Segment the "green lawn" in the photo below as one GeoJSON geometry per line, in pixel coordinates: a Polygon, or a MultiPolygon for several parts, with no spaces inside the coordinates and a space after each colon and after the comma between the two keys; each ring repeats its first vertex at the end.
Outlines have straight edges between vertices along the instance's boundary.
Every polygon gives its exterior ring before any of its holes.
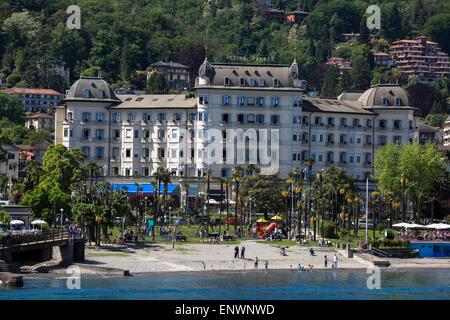
{"type": "MultiPolygon", "coordinates": [[[[176,247],[185,244],[199,244],[206,243],[202,239],[193,237],[199,228],[199,225],[191,225],[190,227],[184,226],[177,226],[177,229],[181,231],[183,235],[187,236],[188,242],[176,242],[176,247]]],[[[341,237],[338,239],[331,239],[334,248],[336,242],[346,243],[350,243],[351,247],[355,248],[359,242],[364,243],[365,241],[365,229],[358,229],[358,239],[355,238],[352,230],[350,238],[345,237],[341,237]]],[[[139,237],[139,243],[160,244],[170,244],[173,242],[161,238],[158,233],[159,227],[155,228],[156,235],[154,240],[147,236],[142,241],[142,237],[139,237]]],[[[269,242],[261,239],[257,243],[268,243],[279,246],[296,246],[297,244],[295,240],[291,240],[273,241],[269,242]]],[[[252,238],[237,238],[236,241],[221,242],[220,245],[237,245],[246,240],[255,240],[252,238]]],[[[109,237],[112,240],[122,234],[122,233],[118,227],[108,229],[108,233],[112,232],[112,236],[109,237]]],[[[312,241],[303,246],[307,247],[318,247],[318,241],[312,241]]],[[[384,237],[384,231],[376,230],[376,238],[384,237]]],[[[372,238],[373,230],[368,229],[368,236],[369,242],[372,238]]],[[[234,234],[234,226],[229,226],[228,230],[231,235],[234,234]]],[[[227,226],[222,224],[221,231],[222,235],[225,229],[227,231],[227,226]]],[[[128,230],[132,229],[136,232],[136,227],[128,227],[128,230]]],[[[220,229],[216,226],[213,231],[217,231],[220,229]]]]}

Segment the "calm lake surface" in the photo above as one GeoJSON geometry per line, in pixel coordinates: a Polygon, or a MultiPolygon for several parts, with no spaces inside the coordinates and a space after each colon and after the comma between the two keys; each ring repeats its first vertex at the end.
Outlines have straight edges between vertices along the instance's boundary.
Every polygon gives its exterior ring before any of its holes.
{"type": "Polygon", "coordinates": [[[91,300],[120,299],[159,300],[171,299],[180,300],[215,300],[219,299],[242,300],[263,299],[280,300],[313,299],[320,300],[339,299],[368,300],[391,299],[427,299],[450,300],[450,270],[438,270],[381,271],[381,289],[368,289],[367,280],[370,275],[364,270],[348,270],[303,272],[275,271],[220,272],[187,273],[144,275],[130,277],[94,278],[81,278],[81,289],[67,289],[67,279],[45,279],[33,280],[25,279],[25,286],[20,289],[10,289],[0,286],[0,299],[44,299],[48,300],[71,299],[87,299],[91,300]]]}

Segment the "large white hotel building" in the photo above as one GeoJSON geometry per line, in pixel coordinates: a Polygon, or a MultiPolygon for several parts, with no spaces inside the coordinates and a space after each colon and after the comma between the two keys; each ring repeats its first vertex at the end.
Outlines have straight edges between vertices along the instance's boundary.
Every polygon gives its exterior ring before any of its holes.
{"type": "Polygon", "coordinates": [[[305,83],[299,77],[298,65],[295,61],[290,65],[254,65],[211,63],[206,60],[201,66],[195,87],[195,98],[184,95],[116,95],[108,83],[100,78],[82,77],[74,83],[63,101],[64,106],[56,109],[56,142],[71,148],[80,148],[89,161],[96,162],[105,176],[149,176],[158,169],[168,169],[176,176],[198,177],[203,175],[210,168],[213,176],[231,176],[233,168],[239,164],[245,171],[248,164],[252,163],[265,174],[277,174],[283,178],[295,167],[306,169],[306,160],[311,156],[314,160],[313,173],[333,165],[346,168],[348,172],[362,180],[373,173],[373,158],[377,147],[391,142],[408,143],[417,137],[416,122],[407,92],[398,85],[376,85],[363,92],[345,92],[336,99],[308,98],[304,93],[305,83]],[[264,136],[265,129],[271,138],[265,155],[272,159],[271,163],[262,163],[262,149],[255,157],[251,150],[264,136]],[[243,132],[246,150],[231,146],[232,138],[241,136],[243,132]],[[216,147],[213,152],[208,152],[208,132],[215,132],[216,147]],[[256,140],[252,140],[252,132],[256,132],[256,140]],[[270,149],[279,143],[279,150],[270,149]],[[222,160],[212,163],[212,158],[222,160]]]}

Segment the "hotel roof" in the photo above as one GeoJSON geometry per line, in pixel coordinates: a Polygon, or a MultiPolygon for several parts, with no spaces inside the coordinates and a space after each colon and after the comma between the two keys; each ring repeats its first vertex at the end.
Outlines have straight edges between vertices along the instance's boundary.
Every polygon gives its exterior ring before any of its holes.
{"type": "Polygon", "coordinates": [[[114,109],[121,109],[123,108],[128,109],[139,108],[158,109],[171,108],[169,109],[184,108],[190,109],[195,108],[197,103],[196,98],[188,98],[183,94],[175,95],[177,94],[170,94],[166,95],[116,95],[121,101],[121,103],[109,108],[114,109]]]}
{"type": "Polygon", "coordinates": [[[52,89],[41,89],[23,88],[8,88],[3,90],[3,92],[10,94],[35,94],[42,95],[40,94],[47,95],[53,95],[64,96],[64,94],[62,94],[52,89]]]}

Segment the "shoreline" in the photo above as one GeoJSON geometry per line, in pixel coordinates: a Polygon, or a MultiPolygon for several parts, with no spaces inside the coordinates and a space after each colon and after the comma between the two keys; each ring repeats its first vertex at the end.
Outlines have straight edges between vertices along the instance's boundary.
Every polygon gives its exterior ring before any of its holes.
{"type": "MultiPolygon", "coordinates": [[[[295,269],[290,270],[288,269],[280,269],[275,269],[254,269],[218,270],[194,271],[165,271],[143,272],[131,273],[129,277],[154,276],[176,274],[199,274],[203,273],[214,274],[231,274],[253,272],[265,273],[276,272],[298,273],[299,271],[295,269]]],[[[24,280],[65,280],[71,276],[70,274],[52,272],[52,273],[21,274],[24,280]]],[[[447,270],[450,272],[450,266],[434,267],[420,266],[422,267],[410,267],[380,268],[382,273],[385,272],[397,272],[418,271],[429,272],[447,270]]],[[[338,272],[361,271],[367,270],[367,268],[360,267],[358,268],[339,268],[335,269],[329,268],[315,268],[312,270],[303,270],[302,273],[319,272],[338,272]]],[[[100,278],[124,278],[124,276],[118,275],[95,273],[87,273],[82,274],[81,279],[100,278]]]]}
{"type": "MultiPolygon", "coordinates": [[[[130,276],[170,274],[185,274],[206,272],[210,273],[265,272],[264,261],[269,260],[268,272],[275,271],[298,272],[297,267],[299,263],[306,269],[301,272],[311,272],[308,265],[313,265],[312,272],[339,272],[347,270],[367,270],[374,262],[381,259],[371,256],[357,256],[349,258],[339,249],[319,247],[314,249],[315,255],[311,256],[308,248],[301,248],[293,246],[286,248],[286,256],[280,256],[279,247],[270,243],[260,243],[250,240],[238,246],[246,245],[245,259],[238,258],[234,259],[234,245],[223,245],[219,246],[200,244],[186,244],[173,250],[171,245],[162,244],[140,247],[112,248],[106,247],[90,249],[86,249],[85,261],[81,263],[75,263],[80,269],[82,277],[120,277],[129,276],[123,272],[128,271],[130,276]],[[336,253],[338,257],[338,269],[331,268],[333,258],[336,253]],[[257,256],[259,261],[259,269],[254,269],[254,261],[257,256]],[[326,254],[328,259],[328,267],[324,269],[324,258],[326,254]],[[203,269],[202,261],[206,263],[206,270],[203,269]],[[293,271],[288,271],[291,264],[293,271]]],[[[446,269],[450,270],[450,258],[387,258],[390,263],[390,267],[379,267],[383,271],[389,271],[446,269]]],[[[24,279],[44,279],[65,278],[73,276],[65,271],[68,266],[55,265],[49,262],[42,268],[26,267],[30,272],[21,274],[24,279]]]]}
{"type": "MultiPolygon", "coordinates": [[[[128,246],[117,248],[105,246],[105,247],[86,248],[85,261],[72,264],[79,267],[82,277],[115,277],[168,274],[185,274],[206,272],[210,273],[265,272],[264,261],[269,261],[268,272],[272,271],[298,272],[297,267],[300,263],[305,269],[301,272],[311,272],[309,265],[313,266],[312,272],[341,272],[341,270],[367,270],[374,262],[382,260],[389,260],[390,267],[379,267],[384,271],[450,269],[450,258],[395,258],[381,259],[367,254],[357,254],[352,258],[348,258],[345,251],[327,247],[314,247],[315,255],[311,256],[309,252],[309,248],[293,246],[286,248],[286,255],[282,256],[279,248],[276,244],[250,240],[237,246],[241,249],[245,246],[245,259],[234,258],[234,249],[236,245],[229,245],[225,244],[220,246],[200,244],[186,244],[173,250],[171,244],[158,244],[139,247],[128,246]],[[338,255],[338,269],[331,268],[334,255],[338,255]],[[254,269],[254,263],[257,256],[259,261],[258,269],[254,269]],[[328,267],[324,269],[324,258],[326,254],[328,261],[328,267]],[[207,266],[205,271],[203,267],[203,260],[207,266]],[[292,265],[292,271],[288,267],[292,265]]],[[[23,267],[22,271],[29,271],[21,274],[24,279],[45,279],[66,278],[74,275],[65,271],[68,265],[57,265],[53,260],[37,265],[23,267]]]]}

